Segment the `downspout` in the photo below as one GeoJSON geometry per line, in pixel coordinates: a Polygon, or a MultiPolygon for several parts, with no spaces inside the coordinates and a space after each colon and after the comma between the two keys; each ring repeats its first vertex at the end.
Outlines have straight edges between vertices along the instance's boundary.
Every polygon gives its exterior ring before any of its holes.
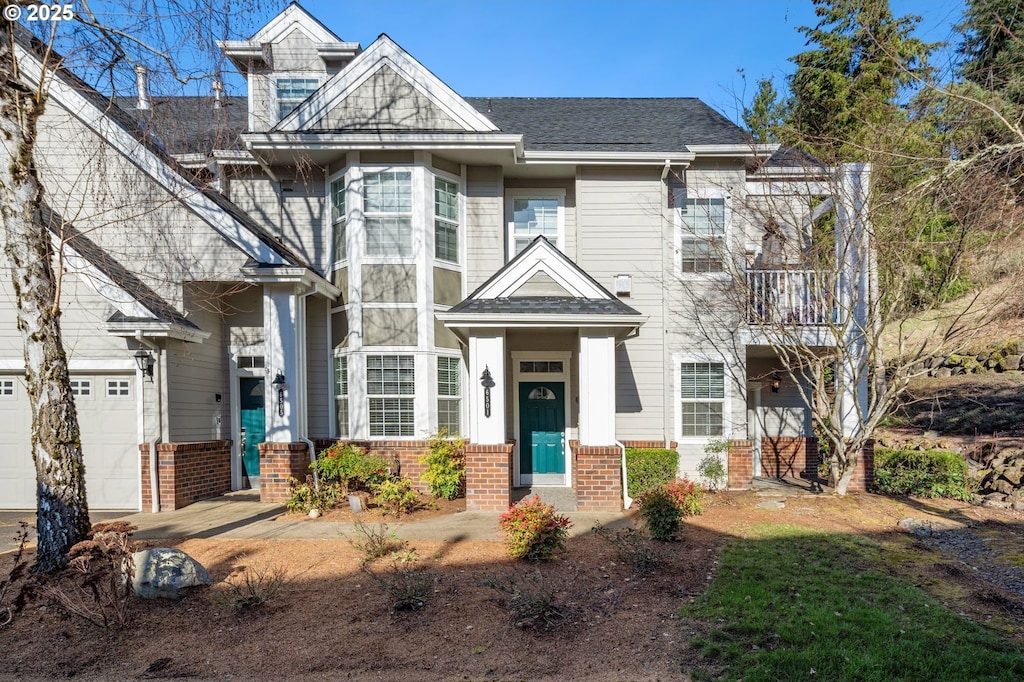
{"type": "MultiPolygon", "coordinates": [[[[301,315],[296,314],[301,318],[301,323],[297,329],[302,341],[296,344],[297,363],[300,379],[300,387],[301,392],[298,402],[300,407],[298,429],[299,433],[298,438],[307,445],[315,488],[319,490],[318,474],[313,466],[316,462],[315,446],[308,437],[308,398],[307,379],[306,346],[307,337],[306,330],[306,299],[317,290],[311,285],[307,291],[298,295],[298,305],[302,307],[301,315]]],[[[330,326],[330,321],[328,317],[328,329],[330,326]]]]}
{"type": "Polygon", "coordinates": [[[621,466],[623,503],[624,509],[629,509],[633,503],[633,499],[628,495],[628,478],[626,462],[626,446],[621,442],[616,439],[615,444],[621,449],[621,466]]]}
{"type": "MultiPolygon", "coordinates": [[[[162,412],[162,388],[161,351],[158,345],[146,339],[140,330],[136,330],[135,339],[139,344],[148,348],[155,352],[156,356],[154,364],[154,383],[157,400],[157,427],[156,436],[149,441],[149,450],[148,457],[151,500],[151,513],[158,513],[160,509],[159,482],[159,472],[157,456],[157,446],[162,440],[163,425],[162,412]]],[[[141,385],[138,392],[142,393],[141,385]]]]}

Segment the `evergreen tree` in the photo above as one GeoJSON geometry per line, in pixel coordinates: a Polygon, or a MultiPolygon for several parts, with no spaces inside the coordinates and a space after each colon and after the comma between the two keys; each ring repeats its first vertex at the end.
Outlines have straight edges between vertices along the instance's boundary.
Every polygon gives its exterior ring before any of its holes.
{"type": "Polygon", "coordinates": [[[743,113],[743,120],[756,142],[763,143],[778,143],[781,139],[781,130],[786,118],[786,104],[780,97],[774,86],[773,80],[768,78],[758,80],[758,90],[749,107],[745,107],[743,113]]]}
{"type": "Polygon", "coordinates": [[[968,0],[963,21],[955,28],[964,35],[958,51],[963,58],[958,70],[962,78],[984,89],[1001,93],[1005,98],[1017,105],[1024,103],[1024,43],[1020,32],[1024,24],[1024,6],[1017,0],[968,0]]]}

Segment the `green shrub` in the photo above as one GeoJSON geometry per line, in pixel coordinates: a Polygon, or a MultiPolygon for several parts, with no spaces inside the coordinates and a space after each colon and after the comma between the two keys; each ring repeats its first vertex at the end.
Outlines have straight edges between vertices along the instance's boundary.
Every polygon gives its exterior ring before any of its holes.
{"type": "Polygon", "coordinates": [[[643,493],[675,479],[678,466],[678,452],[672,449],[654,448],[626,448],[626,460],[628,491],[629,496],[634,498],[638,497],[643,493]]]}
{"type": "Polygon", "coordinates": [[[464,440],[460,438],[450,440],[446,439],[446,432],[442,432],[431,438],[428,444],[429,453],[421,458],[421,463],[427,466],[420,479],[427,484],[433,497],[451,500],[459,496],[463,489],[465,473],[464,440]]]}
{"type": "Polygon", "coordinates": [[[679,531],[682,514],[675,501],[663,485],[645,492],[638,498],[640,514],[649,534],[653,539],[661,541],[671,541],[676,539],[679,531]]]}
{"type": "Polygon", "coordinates": [[[411,480],[404,477],[394,479],[388,478],[377,485],[375,491],[375,501],[386,510],[397,515],[412,511],[415,507],[418,499],[411,480]]]}
{"type": "Polygon", "coordinates": [[[288,511],[306,513],[314,509],[321,512],[334,507],[340,498],[345,495],[345,491],[339,483],[321,482],[318,490],[307,476],[305,483],[293,478],[288,479],[291,496],[286,505],[288,511]]]}
{"type": "Polygon", "coordinates": [[[705,457],[697,464],[697,473],[704,481],[708,489],[713,491],[724,488],[728,478],[727,471],[722,458],[723,454],[727,456],[730,444],[728,439],[716,439],[708,442],[704,447],[705,457]]]}
{"type": "Polygon", "coordinates": [[[874,462],[875,484],[879,491],[888,493],[926,497],[943,497],[966,501],[970,500],[971,494],[968,489],[968,479],[966,462],[960,454],[941,450],[896,450],[876,448],[874,462]]]}
{"type": "Polygon", "coordinates": [[[551,558],[557,550],[564,549],[570,523],[567,517],[557,514],[553,506],[543,503],[537,495],[520,501],[509,509],[499,517],[499,526],[505,535],[507,548],[511,557],[532,560],[545,560],[551,558]]]}
{"type": "Polygon", "coordinates": [[[387,469],[389,462],[381,456],[368,453],[350,443],[339,442],[322,451],[310,468],[318,474],[322,482],[337,483],[346,491],[353,489],[372,489],[382,481],[388,477],[387,469]]]}

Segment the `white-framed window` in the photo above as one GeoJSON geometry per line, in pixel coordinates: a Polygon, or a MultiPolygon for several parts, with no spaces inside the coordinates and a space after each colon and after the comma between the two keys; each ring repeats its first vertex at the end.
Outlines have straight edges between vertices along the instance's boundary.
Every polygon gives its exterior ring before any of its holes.
{"type": "Polygon", "coordinates": [[[78,379],[70,379],[71,394],[76,397],[92,397],[92,379],[78,379]]]}
{"type": "Polygon", "coordinates": [[[366,172],[363,177],[363,209],[366,246],[366,255],[372,257],[408,257],[412,255],[412,230],[413,208],[411,171],[392,171],[366,172]]]}
{"type": "Polygon", "coordinates": [[[727,207],[725,198],[721,196],[699,196],[686,188],[680,188],[672,193],[678,240],[677,248],[678,254],[676,261],[679,273],[705,273],[722,272],[724,268],[723,255],[727,233],[727,207]]]}
{"type": "Polygon", "coordinates": [[[415,432],[415,378],[414,355],[367,355],[366,360],[366,379],[369,413],[369,431],[371,437],[398,437],[413,436],[415,432]]]}
{"type": "Polygon", "coordinates": [[[237,357],[237,367],[240,369],[263,369],[265,366],[265,360],[264,356],[249,356],[241,355],[237,357]]]}
{"type": "Polygon", "coordinates": [[[347,218],[346,197],[347,184],[344,176],[331,182],[330,186],[332,229],[332,235],[335,261],[343,261],[347,259],[347,248],[346,225],[347,218]]]}
{"type": "Polygon", "coordinates": [[[717,437],[723,435],[723,423],[725,400],[725,377],[724,362],[681,362],[680,367],[680,396],[681,409],[680,436],[684,438],[689,437],[717,437]]]}
{"type": "Polygon", "coordinates": [[[435,176],[434,197],[434,206],[435,258],[453,263],[458,263],[459,244],[459,187],[457,183],[435,176]]]}
{"type": "Polygon", "coordinates": [[[0,398],[15,397],[15,379],[3,378],[5,379],[0,379],[0,398]]]}
{"type": "Polygon", "coordinates": [[[337,421],[337,436],[346,437],[350,436],[349,417],[349,411],[348,364],[348,358],[344,356],[336,356],[334,360],[334,371],[335,397],[337,421]]]}
{"type": "Polygon", "coordinates": [[[448,436],[457,436],[461,434],[461,362],[459,357],[439,356],[437,360],[438,382],[438,430],[444,429],[448,436]]]}
{"type": "Polygon", "coordinates": [[[290,113],[303,101],[320,87],[320,79],[313,77],[285,77],[276,79],[276,96],[278,108],[278,120],[282,119],[290,113]]]}
{"type": "Polygon", "coordinates": [[[130,381],[127,379],[114,379],[108,378],[105,383],[106,385],[106,396],[118,398],[130,397],[130,381]]]}
{"type": "Polygon", "coordinates": [[[547,190],[516,190],[508,193],[507,205],[508,219],[508,253],[510,259],[522,252],[536,237],[543,236],[558,249],[564,249],[564,192],[547,190]]]}

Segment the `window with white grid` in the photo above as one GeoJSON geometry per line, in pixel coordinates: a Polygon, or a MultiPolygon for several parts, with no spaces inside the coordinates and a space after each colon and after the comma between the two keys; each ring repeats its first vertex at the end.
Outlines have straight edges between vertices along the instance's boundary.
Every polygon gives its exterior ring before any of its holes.
{"type": "Polygon", "coordinates": [[[290,113],[303,101],[319,88],[320,82],[315,78],[279,78],[276,82],[276,90],[278,109],[278,116],[281,120],[290,113]]]}
{"type": "Polygon", "coordinates": [[[407,257],[412,255],[412,173],[408,171],[383,171],[364,174],[363,181],[364,216],[366,247],[366,255],[373,257],[385,257],[390,256],[407,257]]]}
{"type": "Polygon", "coordinates": [[[435,178],[435,255],[437,259],[454,263],[458,262],[459,204],[458,187],[456,183],[440,178],[435,178]]]}
{"type": "Polygon", "coordinates": [[[415,432],[415,380],[414,357],[409,355],[371,355],[366,358],[366,379],[369,404],[369,418],[370,436],[413,436],[415,432]]]}
{"type": "Polygon", "coordinates": [[[130,397],[130,382],[126,379],[106,379],[106,396],[120,398],[130,397]]]}
{"type": "Polygon", "coordinates": [[[348,368],[347,356],[334,357],[334,365],[335,395],[337,422],[337,433],[339,437],[349,437],[349,433],[348,368]]]}
{"type": "Polygon", "coordinates": [[[537,236],[543,236],[557,248],[562,249],[564,237],[564,194],[541,190],[517,190],[509,193],[507,206],[508,220],[508,247],[509,259],[521,253],[537,236]]]}
{"type": "Polygon", "coordinates": [[[78,397],[92,397],[92,379],[71,379],[70,381],[71,395],[78,397]]]}
{"type": "Polygon", "coordinates": [[[726,233],[726,214],[724,198],[700,198],[687,195],[686,190],[679,190],[673,194],[679,234],[679,256],[678,260],[680,272],[687,273],[721,272],[724,268],[722,255],[726,233]]]}
{"type": "Polygon", "coordinates": [[[706,437],[721,436],[723,432],[724,392],[725,380],[723,363],[689,363],[685,362],[681,364],[680,379],[681,421],[680,437],[706,437]]]}
{"type": "Polygon", "coordinates": [[[438,430],[444,429],[447,435],[452,436],[461,435],[461,387],[460,358],[439,356],[438,361],[438,430]]]}
{"type": "Polygon", "coordinates": [[[335,261],[347,260],[346,227],[347,214],[346,209],[346,182],[344,176],[332,182],[330,187],[331,199],[332,233],[335,261]]]}

